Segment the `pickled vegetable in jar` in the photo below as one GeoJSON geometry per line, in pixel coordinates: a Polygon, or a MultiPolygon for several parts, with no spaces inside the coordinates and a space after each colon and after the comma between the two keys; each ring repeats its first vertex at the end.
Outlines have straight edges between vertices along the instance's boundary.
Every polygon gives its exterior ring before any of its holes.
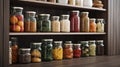
{"type": "Polygon", "coordinates": [[[62,41],[54,41],[53,48],[53,53],[52,51],[53,57],[53,59],[58,60],[62,60],[63,58],[63,50],[62,45],[62,41]]]}
{"type": "Polygon", "coordinates": [[[82,44],[73,44],[73,57],[76,58],[80,58],[81,56],[81,50],[80,45],[82,44]]]}
{"type": "Polygon", "coordinates": [[[96,28],[97,26],[96,31],[99,32],[104,32],[104,19],[97,19],[97,21],[96,28]]]}
{"type": "Polygon", "coordinates": [[[32,11],[28,11],[26,12],[25,25],[25,32],[36,32],[37,30],[37,24],[35,16],[36,12],[32,11]]]}
{"type": "Polygon", "coordinates": [[[90,21],[90,30],[88,31],[92,32],[96,32],[96,22],[95,24],[96,19],[95,18],[91,18],[90,21]]]}
{"type": "Polygon", "coordinates": [[[43,43],[40,42],[38,43],[31,43],[31,60],[34,64],[35,63],[41,62],[41,44],[43,43]]]}
{"type": "Polygon", "coordinates": [[[42,61],[52,61],[53,59],[52,55],[53,43],[52,45],[53,39],[43,39],[42,42],[41,49],[42,47],[41,53],[42,61]]]}
{"type": "Polygon", "coordinates": [[[100,56],[104,55],[104,45],[103,40],[97,40],[96,43],[96,54],[100,56]]]}
{"type": "Polygon", "coordinates": [[[90,42],[89,40],[89,55],[92,56],[96,56],[96,47],[95,40],[91,40],[90,42]]]}
{"type": "Polygon", "coordinates": [[[63,58],[68,59],[72,59],[73,57],[73,51],[72,47],[73,45],[71,41],[66,41],[63,48],[63,58]]]}
{"type": "Polygon", "coordinates": [[[81,54],[82,52],[82,57],[88,57],[89,55],[89,48],[88,41],[81,41],[81,47],[82,51],[81,54]]]}
{"type": "Polygon", "coordinates": [[[51,31],[52,29],[52,32],[60,32],[60,25],[59,16],[52,16],[51,27],[52,27],[51,31]]]}
{"type": "Polygon", "coordinates": [[[22,7],[13,7],[13,11],[10,17],[10,31],[13,32],[23,32],[24,30],[24,17],[22,13],[23,9],[22,7]]]}

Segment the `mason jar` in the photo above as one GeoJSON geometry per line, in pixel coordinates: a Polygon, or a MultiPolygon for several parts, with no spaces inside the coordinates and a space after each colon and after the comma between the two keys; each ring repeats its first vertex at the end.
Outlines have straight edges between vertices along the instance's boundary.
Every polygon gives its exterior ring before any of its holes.
{"type": "Polygon", "coordinates": [[[104,41],[102,40],[97,40],[96,43],[96,53],[99,57],[100,56],[104,55],[104,41]]]}
{"type": "Polygon", "coordinates": [[[104,25],[105,27],[104,19],[97,19],[96,30],[98,32],[104,32],[104,25]]]}
{"type": "Polygon", "coordinates": [[[90,18],[90,27],[89,31],[92,32],[96,32],[96,19],[94,18],[90,18]]]}
{"type": "Polygon", "coordinates": [[[89,40],[89,55],[92,56],[96,56],[96,42],[95,44],[96,41],[95,40],[91,40],[90,42],[89,40]]]}
{"type": "Polygon", "coordinates": [[[76,58],[80,58],[81,56],[81,47],[80,49],[81,44],[73,44],[73,57],[76,58]]]}

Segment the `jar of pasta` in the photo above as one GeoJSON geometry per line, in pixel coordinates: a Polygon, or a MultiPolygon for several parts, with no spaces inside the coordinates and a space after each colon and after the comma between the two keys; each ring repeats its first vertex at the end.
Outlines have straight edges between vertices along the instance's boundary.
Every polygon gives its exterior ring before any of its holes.
{"type": "Polygon", "coordinates": [[[89,40],[89,55],[92,56],[96,56],[96,47],[95,40],[91,40],[90,42],[89,40]]]}
{"type": "Polygon", "coordinates": [[[73,57],[76,58],[80,58],[81,54],[81,47],[80,49],[81,44],[73,44],[73,57]]]}
{"type": "Polygon", "coordinates": [[[92,32],[96,32],[96,22],[95,24],[96,20],[95,18],[90,18],[90,27],[89,31],[92,32]]]}
{"type": "Polygon", "coordinates": [[[82,51],[81,54],[82,52],[82,57],[88,57],[89,55],[89,48],[88,41],[81,41],[80,44],[81,42],[81,47],[82,51]]]}
{"type": "Polygon", "coordinates": [[[56,60],[62,60],[63,58],[63,50],[62,45],[62,41],[54,41],[53,48],[53,53],[52,51],[53,57],[53,59],[56,60]]]}

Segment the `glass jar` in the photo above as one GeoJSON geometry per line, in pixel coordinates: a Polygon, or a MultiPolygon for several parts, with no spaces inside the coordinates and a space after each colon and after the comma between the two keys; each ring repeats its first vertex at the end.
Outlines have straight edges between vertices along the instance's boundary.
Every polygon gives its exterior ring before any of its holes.
{"type": "Polygon", "coordinates": [[[30,63],[31,61],[31,59],[30,48],[20,48],[19,51],[19,63],[30,63]]]}
{"type": "Polygon", "coordinates": [[[52,28],[51,27],[52,32],[60,32],[60,25],[59,16],[52,16],[51,26],[52,28]]]}
{"type": "Polygon", "coordinates": [[[104,47],[103,40],[97,40],[96,43],[96,53],[99,57],[100,56],[104,55],[104,47]]]}
{"type": "Polygon", "coordinates": [[[56,0],[46,0],[49,2],[56,3],[56,0]]]}
{"type": "Polygon", "coordinates": [[[42,61],[52,61],[53,60],[52,56],[52,52],[53,44],[52,46],[53,39],[43,39],[42,42],[41,49],[42,47],[41,53],[42,57],[41,55],[42,59],[42,61]]]}
{"type": "Polygon", "coordinates": [[[12,44],[10,40],[9,43],[9,64],[12,64],[12,53],[11,44],[12,44]]]}
{"type": "Polygon", "coordinates": [[[80,45],[82,44],[73,44],[73,57],[76,58],[80,58],[81,56],[81,50],[80,45]]]}
{"type": "Polygon", "coordinates": [[[57,3],[64,4],[68,5],[66,4],[68,4],[68,0],[57,0],[57,3]]]}
{"type": "Polygon", "coordinates": [[[25,32],[36,32],[37,30],[37,25],[35,16],[36,12],[32,11],[28,11],[26,12],[25,25],[25,32]]]}
{"type": "Polygon", "coordinates": [[[88,41],[81,41],[80,44],[81,42],[81,47],[82,51],[81,54],[82,52],[82,57],[88,57],[89,55],[89,48],[88,41]]]}
{"type": "Polygon", "coordinates": [[[96,22],[95,24],[96,20],[95,18],[91,18],[90,21],[90,27],[89,31],[92,32],[96,32],[96,22]]]}
{"type": "Polygon", "coordinates": [[[75,0],[68,0],[68,4],[71,5],[75,5],[75,0]]]}
{"type": "Polygon", "coordinates": [[[13,32],[23,32],[24,30],[24,17],[22,13],[23,9],[22,7],[13,7],[13,11],[10,17],[10,31],[13,32]]]}
{"type": "Polygon", "coordinates": [[[63,58],[68,59],[72,59],[73,57],[73,51],[72,47],[73,45],[71,41],[66,41],[63,48],[63,58]]]}
{"type": "Polygon", "coordinates": [[[96,28],[97,26],[96,31],[99,32],[104,32],[104,19],[97,19],[97,21],[96,28]]]}
{"type": "Polygon", "coordinates": [[[60,27],[61,29],[60,28],[61,32],[70,32],[70,24],[69,15],[61,15],[60,27]]]}
{"type": "Polygon", "coordinates": [[[42,14],[38,15],[38,21],[37,28],[39,32],[50,32],[51,30],[51,21],[49,20],[50,14],[42,14]]]}
{"type": "Polygon", "coordinates": [[[53,59],[58,60],[62,60],[63,58],[63,50],[62,45],[62,41],[54,41],[53,48],[53,53],[52,51],[53,55],[53,59]]]}
{"type": "Polygon", "coordinates": [[[80,21],[81,25],[80,23],[81,27],[81,32],[89,32],[89,16],[88,18],[89,12],[82,12],[81,15],[81,23],[80,21]]]}
{"type": "Polygon", "coordinates": [[[18,47],[17,38],[15,37],[11,37],[11,39],[10,39],[12,43],[11,47],[12,51],[12,63],[17,63],[18,61],[18,47]]]}
{"type": "Polygon", "coordinates": [[[83,0],[76,0],[76,5],[79,6],[83,7],[83,0]]]}
{"type": "Polygon", "coordinates": [[[35,63],[41,62],[41,44],[43,43],[31,43],[31,60],[34,64],[35,63]]]}
{"type": "Polygon", "coordinates": [[[93,1],[91,0],[83,0],[83,6],[86,7],[92,7],[93,5],[93,1]]]}
{"type": "Polygon", "coordinates": [[[79,32],[80,30],[80,22],[79,11],[72,11],[70,15],[70,28],[71,32],[79,32]]]}
{"type": "Polygon", "coordinates": [[[92,56],[96,56],[96,47],[95,40],[91,40],[90,42],[89,40],[89,55],[92,56]]]}

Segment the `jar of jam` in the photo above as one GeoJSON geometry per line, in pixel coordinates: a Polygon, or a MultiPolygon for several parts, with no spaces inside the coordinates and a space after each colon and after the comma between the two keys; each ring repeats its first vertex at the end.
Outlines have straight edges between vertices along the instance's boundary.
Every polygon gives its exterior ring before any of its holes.
{"type": "Polygon", "coordinates": [[[80,22],[79,11],[72,11],[70,15],[70,31],[73,32],[79,32],[80,30],[80,22]]]}
{"type": "Polygon", "coordinates": [[[42,59],[42,61],[52,61],[53,60],[52,56],[52,52],[53,44],[52,45],[53,39],[43,39],[42,42],[41,49],[42,47],[41,53],[42,57],[41,55],[42,59]]]}
{"type": "Polygon", "coordinates": [[[89,48],[88,41],[81,41],[81,47],[82,51],[81,54],[82,52],[82,57],[88,57],[89,55],[89,48]]]}
{"type": "Polygon", "coordinates": [[[96,22],[95,24],[96,20],[95,18],[91,18],[90,21],[90,27],[89,31],[92,32],[96,32],[96,22]]]}
{"type": "Polygon", "coordinates": [[[89,55],[92,56],[96,56],[96,45],[95,40],[91,40],[90,42],[89,40],[89,55]]]}
{"type": "Polygon", "coordinates": [[[104,55],[104,45],[103,40],[97,40],[96,43],[96,53],[99,57],[100,56],[104,55]]]}
{"type": "Polygon", "coordinates": [[[73,48],[72,47],[73,45],[71,41],[66,41],[63,48],[63,58],[68,59],[72,59],[73,57],[73,48]]]}
{"type": "Polygon", "coordinates": [[[73,57],[76,58],[80,58],[81,56],[81,50],[80,45],[82,44],[73,44],[73,57]]]}
{"type": "Polygon", "coordinates": [[[35,63],[41,62],[41,44],[43,43],[39,42],[41,43],[31,43],[31,60],[34,64],[35,63]]]}
{"type": "Polygon", "coordinates": [[[31,61],[31,59],[30,48],[20,48],[19,51],[19,63],[30,63],[31,61]]]}
{"type": "Polygon", "coordinates": [[[13,32],[23,32],[24,30],[24,17],[22,13],[23,9],[22,7],[13,7],[13,11],[10,17],[10,31],[13,32]]]}
{"type": "Polygon", "coordinates": [[[25,25],[25,32],[36,32],[37,30],[37,24],[35,16],[36,12],[32,11],[28,11],[26,12],[25,25]]]}

